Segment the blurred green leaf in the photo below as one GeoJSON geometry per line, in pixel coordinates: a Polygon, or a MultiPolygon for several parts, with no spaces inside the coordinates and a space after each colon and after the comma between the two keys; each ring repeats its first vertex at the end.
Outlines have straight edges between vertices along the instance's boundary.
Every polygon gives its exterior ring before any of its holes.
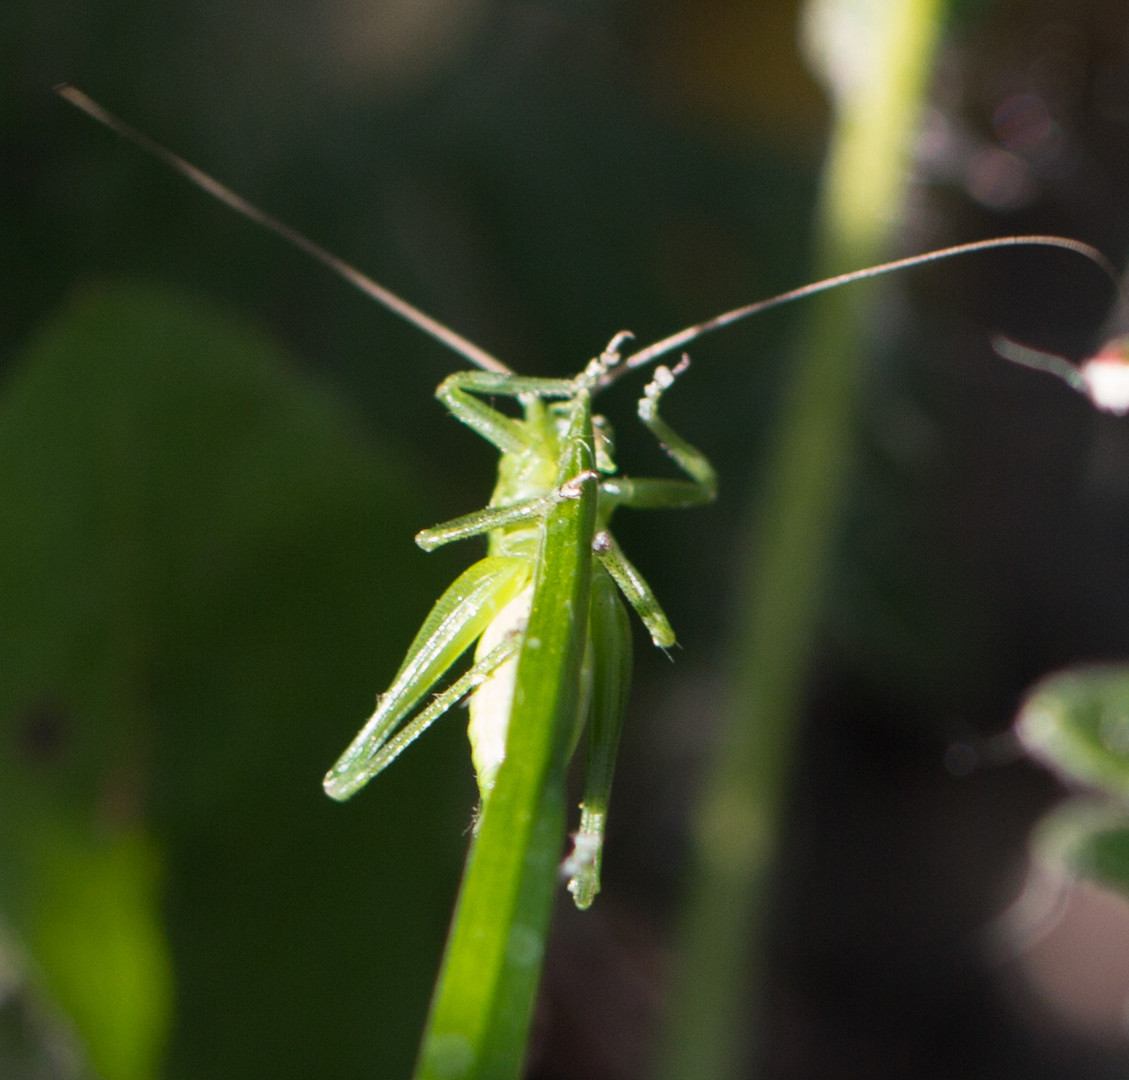
{"type": "Polygon", "coordinates": [[[1023,744],[1030,753],[1069,780],[1123,799],[1129,798],[1129,667],[1119,665],[1095,666],[1077,668],[1049,676],[1037,684],[1023,704],[1019,713],[1016,730],[1023,744]]]}
{"type": "Polygon", "coordinates": [[[450,854],[436,836],[461,844],[449,807],[409,766],[387,792],[416,829],[374,830],[379,798],[349,816],[322,797],[319,778],[396,660],[433,583],[409,537],[426,519],[401,468],[373,450],[345,410],[257,332],[171,291],[122,285],[91,289],[45,325],[15,365],[0,400],[0,740],[0,910],[19,938],[42,985],[76,1026],[94,1068],[106,1080],[139,1080],[157,1075],[169,1030],[176,982],[176,1038],[166,1075],[303,1075],[352,1069],[372,1051],[366,1040],[341,1038],[367,1017],[392,1066],[410,1060],[450,896],[426,899],[442,880],[450,854]],[[303,1006],[303,1025],[288,1024],[279,996],[318,982],[338,990],[303,1006]],[[396,605],[377,602],[394,580],[396,605]]]}
{"type": "Polygon", "coordinates": [[[172,1014],[172,967],[159,914],[159,860],[153,838],[142,828],[114,830],[113,836],[95,836],[79,827],[53,829],[45,823],[36,836],[26,836],[27,853],[31,856],[23,884],[30,894],[30,912],[24,912],[25,942],[50,994],[64,1009],[85,1043],[90,1061],[106,1079],[155,1077],[172,1014]]]}
{"type": "Polygon", "coordinates": [[[1037,827],[1032,843],[1034,853],[1041,862],[1072,877],[1085,878],[1112,889],[1129,899],[1129,810],[1117,804],[1084,798],[1067,801],[1045,816],[1037,827]]]}

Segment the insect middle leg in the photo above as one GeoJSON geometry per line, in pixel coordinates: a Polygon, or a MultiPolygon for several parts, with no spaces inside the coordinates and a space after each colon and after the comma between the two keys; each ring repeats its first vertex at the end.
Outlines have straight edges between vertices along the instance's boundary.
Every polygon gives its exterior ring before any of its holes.
{"type": "MultiPolygon", "coordinates": [[[[601,518],[607,521],[615,507],[621,505],[637,508],[680,508],[710,503],[717,495],[717,474],[706,456],[671,428],[659,415],[658,406],[663,394],[689,364],[684,358],[673,370],[660,366],[638,402],[638,413],[642,422],[656,437],[666,452],[691,479],[684,479],[610,477],[601,481],[601,518]]],[[[594,538],[593,552],[645,624],[657,646],[667,648],[675,643],[674,632],[653,591],[640,573],[628,559],[607,529],[599,529],[594,538]]]]}
{"type": "Polygon", "coordinates": [[[664,393],[689,366],[688,358],[684,357],[673,369],[661,366],[656,369],[653,380],[646,386],[637,406],[639,419],[657,439],[665,452],[691,478],[687,480],[656,478],[633,479],[625,477],[615,477],[602,481],[601,494],[613,505],[626,505],[638,509],[653,508],[658,509],[681,508],[706,504],[715,500],[718,484],[716,471],[704,453],[672,429],[659,413],[659,404],[664,393]]]}

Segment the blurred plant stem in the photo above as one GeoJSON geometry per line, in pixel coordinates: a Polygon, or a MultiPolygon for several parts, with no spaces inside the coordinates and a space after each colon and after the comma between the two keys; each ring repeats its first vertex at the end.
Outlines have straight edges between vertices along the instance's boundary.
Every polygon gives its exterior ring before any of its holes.
{"type": "MultiPolygon", "coordinates": [[[[693,834],[695,866],[679,946],[679,970],[659,1073],[666,1080],[747,1076],[750,1016],[763,972],[765,904],[788,786],[812,643],[819,619],[825,573],[851,468],[855,407],[864,369],[865,286],[836,290],[811,303],[759,494],[749,515],[751,537],[740,577],[740,603],[715,755],[700,800],[693,834]]],[[[897,221],[906,162],[943,14],[943,0],[827,0],[808,12],[814,51],[834,94],[837,118],[819,208],[815,278],[881,261],[897,221]]]]}

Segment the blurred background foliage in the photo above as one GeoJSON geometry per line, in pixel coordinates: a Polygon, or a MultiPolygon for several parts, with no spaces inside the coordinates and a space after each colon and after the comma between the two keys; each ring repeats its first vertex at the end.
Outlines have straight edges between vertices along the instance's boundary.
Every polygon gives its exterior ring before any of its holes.
{"type": "MultiPolygon", "coordinates": [[[[330,805],[318,782],[393,672],[428,605],[470,555],[415,550],[415,530],[482,505],[493,476],[490,449],[442,414],[430,391],[456,363],[437,346],[63,105],[48,91],[64,78],[526,373],[570,374],[624,326],[646,339],[805,280],[826,108],[800,57],[795,3],[431,0],[150,3],[13,0],[0,9],[0,896],[0,1075],[207,1078],[407,1075],[449,915],[475,795],[459,721],[442,723],[352,805],[330,805]]],[[[993,358],[987,340],[996,331],[1079,358],[1098,344],[1109,295],[1098,275],[1064,254],[1023,250],[934,267],[888,283],[879,312],[848,513],[828,598],[776,892],[766,992],[766,1076],[1123,1076],[1129,963],[1105,980],[1029,959],[995,923],[1024,883],[1026,831],[1059,790],[1003,738],[1023,689],[1045,672],[1080,659],[1122,659],[1129,650],[1129,430],[1056,383],[993,358]]],[[[646,1076],[668,982],[669,927],[681,892],[687,809],[710,733],[743,515],[802,310],[796,307],[699,343],[667,415],[718,464],[724,493],[709,511],[617,519],[617,535],[661,596],[682,641],[673,666],[641,644],[599,904],[582,917],[561,906],[534,1043],[531,1076],[609,1078],[646,1076]]],[[[915,151],[900,244],[905,252],[1009,232],[1061,231],[1123,257],[1129,236],[1129,16],[1117,0],[988,0],[964,4],[946,32],[915,151]]],[[[661,470],[621,384],[606,400],[626,472],[661,470]]],[[[1116,948],[1060,948],[1060,955],[1115,962],[1116,948]]]]}

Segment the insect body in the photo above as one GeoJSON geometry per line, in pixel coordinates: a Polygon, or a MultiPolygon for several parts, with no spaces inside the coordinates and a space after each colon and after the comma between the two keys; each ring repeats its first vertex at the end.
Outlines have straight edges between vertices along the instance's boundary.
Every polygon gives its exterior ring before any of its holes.
{"type": "Polygon", "coordinates": [[[573,380],[539,379],[479,372],[460,373],[445,380],[436,393],[452,414],[500,450],[498,480],[488,508],[420,533],[416,541],[426,550],[469,536],[489,534],[488,555],[461,575],[434,606],[388,691],[380,698],[374,714],[324,781],[328,794],[346,800],[388,764],[444,711],[470,691],[470,741],[482,800],[485,805],[503,760],[518,656],[523,647],[536,647],[524,638],[537,574],[552,574],[555,568],[542,565],[544,522],[549,511],[564,500],[581,499],[590,487],[596,496],[592,527],[584,538],[592,562],[588,612],[560,613],[580,620],[584,641],[573,743],[588,722],[588,775],[576,848],[569,862],[570,886],[579,907],[588,907],[597,890],[601,847],[613,766],[630,678],[632,643],[621,594],[639,615],[658,647],[674,645],[674,632],[648,584],[621,551],[607,527],[616,506],[667,508],[701,505],[715,498],[716,473],[703,454],[670,429],[657,410],[662,395],[685,365],[658,368],[639,402],[638,415],[690,479],[631,479],[616,475],[609,430],[601,418],[591,416],[591,398],[621,362],[620,348],[630,335],[620,335],[573,380]],[[477,640],[477,651],[471,668],[406,723],[400,726],[456,659],[477,640]],[[569,459],[576,430],[586,431],[583,455],[592,464],[575,475],[562,476],[560,463],[569,459]],[[517,420],[481,401],[481,395],[514,397],[525,413],[517,420]]]}

